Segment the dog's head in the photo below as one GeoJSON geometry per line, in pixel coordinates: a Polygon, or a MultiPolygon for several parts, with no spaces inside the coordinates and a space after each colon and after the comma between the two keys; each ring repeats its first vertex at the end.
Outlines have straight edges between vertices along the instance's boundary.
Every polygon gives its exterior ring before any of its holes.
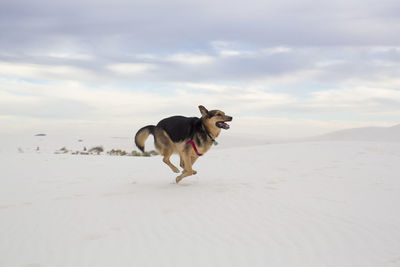
{"type": "Polygon", "coordinates": [[[225,122],[232,121],[232,117],[231,116],[227,116],[223,111],[219,110],[214,110],[208,111],[204,106],[200,105],[199,107],[200,113],[201,113],[203,122],[207,127],[210,131],[216,131],[219,133],[220,129],[224,129],[226,130],[230,128],[230,126],[225,122]]]}

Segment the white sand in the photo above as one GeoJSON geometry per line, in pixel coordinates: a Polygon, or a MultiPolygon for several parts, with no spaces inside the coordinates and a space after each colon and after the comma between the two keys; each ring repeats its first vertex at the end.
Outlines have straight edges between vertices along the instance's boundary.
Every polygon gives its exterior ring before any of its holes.
{"type": "Polygon", "coordinates": [[[0,152],[0,266],[50,267],[111,266],[125,267],[138,266],[326,266],[338,267],[400,266],[400,143],[362,142],[331,142],[318,142],[281,144],[242,148],[214,149],[196,162],[197,175],[185,179],[178,185],[174,183],[175,175],[161,161],[160,157],[145,158],[131,157],[56,155],[50,153],[30,153],[0,152]]]}
{"type": "Polygon", "coordinates": [[[347,141],[363,141],[386,142],[400,142],[400,124],[390,127],[367,127],[347,129],[330,133],[323,135],[315,137],[308,139],[323,141],[331,141],[335,140],[336,141],[340,140],[347,141]]]}

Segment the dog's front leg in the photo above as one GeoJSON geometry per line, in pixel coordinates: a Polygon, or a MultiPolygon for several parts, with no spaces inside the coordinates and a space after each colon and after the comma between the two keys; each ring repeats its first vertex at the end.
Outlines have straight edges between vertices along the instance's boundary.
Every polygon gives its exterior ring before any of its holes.
{"type": "Polygon", "coordinates": [[[184,168],[184,169],[182,172],[182,174],[176,177],[176,183],[179,183],[182,179],[186,177],[198,173],[192,169],[192,161],[190,155],[188,155],[185,153],[179,156],[181,156],[181,162],[183,162],[184,168]]]}
{"type": "Polygon", "coordinates": [[[197,173],[196,171],[192,170],[183,170],[182,174],[176,177],[176,183],[179,183],[182,179],[186,177],[197,173]]]}
{"type": "MultiPolygon", "coordinates": [[[[199,157],[197,156],[191,156],[191,165],[193,166],[195,162],[199,157]]],[[[197,171],[195,170],[191,170],[193,171],[193,175],[197,174],[197,171]]]]}

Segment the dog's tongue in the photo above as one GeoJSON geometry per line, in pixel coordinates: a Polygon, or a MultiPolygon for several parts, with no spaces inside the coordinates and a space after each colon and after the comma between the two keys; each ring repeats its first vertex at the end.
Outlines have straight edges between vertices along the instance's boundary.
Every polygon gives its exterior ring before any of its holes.
{"type": "Polygon", "coordinates": [[[219,122],[219,127],[225,129],[226,130],[230,128],[229,124],[228,124],[224,122],[219,122]]]}

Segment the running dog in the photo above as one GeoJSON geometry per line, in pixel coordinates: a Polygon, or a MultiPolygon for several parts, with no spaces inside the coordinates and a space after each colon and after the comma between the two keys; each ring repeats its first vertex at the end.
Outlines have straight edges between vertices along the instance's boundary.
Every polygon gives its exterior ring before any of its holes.
{"type": "Polygon", "coordinates": [[[183,169],[181,174],[175,178],[178,184],[183,178],[198,173],[192,167],[198,157],[203,155],[210,149],[213,144],[218,144],[215,140],[220,134],[221,129],[229,130],[230,126],[225,122],[232,121],[232,117],[226,115],[223,111],[217,110],[208,111],[204,106],[200,105],[199,108],[201,114],[201,118],[194,117],[174,116],[161,120],[156,126],[152,125],[145,126],[138,131],[135,136],[135,145],[144,153],[144,145],[146,140],[151,133],[154,137],[154,142],[156,150],[163,156],[163,162],[169,166],[174,173],[180,173],[179,169],[170,162],[170,156],[173,154],[179,154],[180,158],[180,165],[183,169]]]}

